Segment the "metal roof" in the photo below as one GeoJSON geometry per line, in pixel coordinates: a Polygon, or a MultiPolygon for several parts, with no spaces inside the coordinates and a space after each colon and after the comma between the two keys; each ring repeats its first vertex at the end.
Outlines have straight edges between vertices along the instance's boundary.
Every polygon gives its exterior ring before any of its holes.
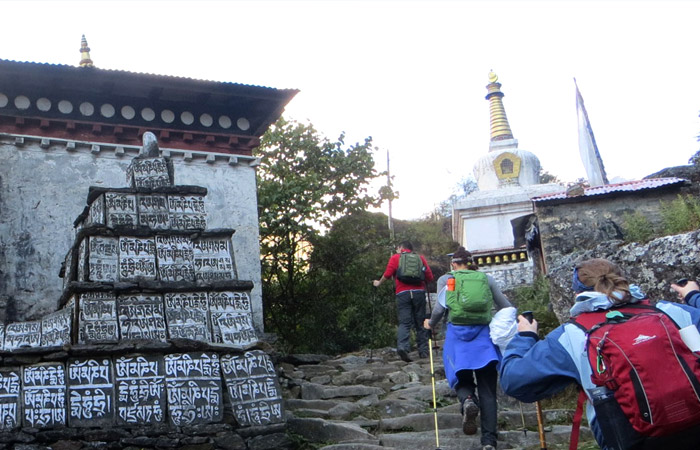
{"type": "Polygon", "coordinates": [[[662,187],[682,184],[687,183],[687,180],[680,178],[671,177],[667,178],[657,178],[631,181],[620,183],[591,187],[585,187],[583,195],[575,196],[567,196],[566,191],[550,194],[543,195],[532,199],[533,202],[543,202],[547,201],[569,199],[569,200],[600,196],[617,193],[637,192],[645,190],[650,190],[662,187]]]}

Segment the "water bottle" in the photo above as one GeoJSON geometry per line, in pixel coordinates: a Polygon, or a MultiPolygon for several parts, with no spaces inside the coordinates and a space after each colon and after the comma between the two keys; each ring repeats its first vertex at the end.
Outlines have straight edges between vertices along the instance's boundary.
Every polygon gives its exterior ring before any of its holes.
{"type": "Polygon", "coordinates": [[[455,291],[455,278],[453,277],[447,279],[447,291],[455,291]]]}
{"type": "Polygon", "coordinates": [[[601,430],[607,445],[607,448],[611,450],[618,450],[627,449],[638,437],[631,424],[615,398],[614,391],[604,386],[600,386],[588,390],[594,408],[596,413],[596,420],[601,430]]]}

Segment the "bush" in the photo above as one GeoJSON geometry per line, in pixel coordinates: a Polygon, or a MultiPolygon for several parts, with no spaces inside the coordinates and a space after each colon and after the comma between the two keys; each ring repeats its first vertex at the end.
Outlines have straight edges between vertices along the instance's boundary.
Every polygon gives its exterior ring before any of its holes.
{"type": "Polygon", "coordinates": [[[623,222],[622,226],[626,243],[627,242],[635,242],[644,243],[649,241],[657,236],[653,226],[647,217],[636,210],[634,213],[625,213],[623,216],[623,222]]]}
{"type": "Polygon", "coordinates": [[[512,298],[513,302],[520,312],[529,310],[533,312],[534,316],[538,323],[538,328],[540,336],[544,336],[560,325],[556,316],[551,309],[549,294],[549,283],[544,277],[540,276],[535,279],[532,286],[521,287],[513,289],[513,293],[512,298]]]}
{"type": "Polygon", "coordinates": [[[700,201],[696,198],[690,195],[678,195],[677,198],[669,203],[665,202],[661,202],[661,213],[665,234],[670,235],[692,231],[700,228],[700,201]]]}

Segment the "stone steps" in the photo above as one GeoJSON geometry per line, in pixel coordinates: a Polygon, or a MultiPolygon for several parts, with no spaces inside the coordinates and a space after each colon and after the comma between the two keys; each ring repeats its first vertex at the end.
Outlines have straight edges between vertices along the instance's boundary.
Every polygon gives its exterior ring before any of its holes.
{"type": "MultiPolygon", "coordinates": [[[[292,355],[282,358],[278,365],[285,403],[288,430],[320,448],[332,450],[365,450],[382,449],[423,450],[436,448],[435,415],[433,408],[433,392],[429,359],[417,360],[407,363],[398,359],[393,349],[372,350],[372,357],[362,352],[333,358],[320,355],[292,355]]],[[[444,378],[441,358],[434,356],[435,394],[437,403],[438,435],[441,450],[481,449],[480,435],[467,436],[462,433],[460,408],[458,400],[444,378]]],[[[540,449],[540,444],[534,404],[522,404],[511,398],[501,393],[499,397],[499,449],[540,449]]],[[[573,410],[544,410],[547,447],[551,450],[568,448],[573,410]]],[[[589,429],[581,427],[581,442],[593,440],[589,429]]]]}

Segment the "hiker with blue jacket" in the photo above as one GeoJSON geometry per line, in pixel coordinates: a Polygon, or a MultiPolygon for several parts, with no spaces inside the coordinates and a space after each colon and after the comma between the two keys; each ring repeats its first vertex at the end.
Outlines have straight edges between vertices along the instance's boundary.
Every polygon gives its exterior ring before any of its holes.
{"type": "Polygon", "coordinates": [[[413,247],[411,241],[403,241],[397,247],[396,253],[390,257],[385,271],[379,280],[373,280],[373,285],[377,287],[390,278],[395,278],[395,288],[398,316],[397,345],[397,353],[404,362],[412,362],[409,356],[410,348],[410,337],[411,329],[415,329],[416,335],[416,341],[420,359],[429,357],[428,333],[423,327],[423,322],[426,316],[426,283],[434,279],[433,274],[424,257],[413,252],[413,247]]]}
{"type": "Polygon", "coordinates": [[[700,438],[700,364],[691,344],[682,333],[688,333],[700,341],[700,291],[697,282],[671,286],[686,304],[662,301],[652,305],[638,287],[629,283],[617,265],[605,259],[590,259],[578,264],[573,272],[572,289],[577,294],[570,312],[571,320],[561,325],[540,340],[537,334],[537,321],[518,316],[518,333],[507,346],[501,366],[501,385],[505,393],[523,402],[534,402],[554,395],[573,383],[580,386],[579,405],[572,431],[572,446],[576,446],[582,406],[585,400],[587,419],[596,440],[602,449],[696,449],[700,438]]]}
{"type": "Polygon", "coordinates": [[[494,450],[497,445],[497,365],[500,359],[500,352],[491,340],[489,326],[494,306],[497,310],[512,306],[492,277],[479,271],[470,252],[461,246],[451,257],[451,264],[453,271],[440,277],[437,282],[438,300],[430,319],[426,319],[424,325],[428,329],[436,329],[445,313],[448,321],[443,348],[443,359],[445,374],[451,388],[455,390],[461,404],[463,432],[469,436],[477,432],[476,418],[481,412],[481,443],[486,450],[494,450]]]}

